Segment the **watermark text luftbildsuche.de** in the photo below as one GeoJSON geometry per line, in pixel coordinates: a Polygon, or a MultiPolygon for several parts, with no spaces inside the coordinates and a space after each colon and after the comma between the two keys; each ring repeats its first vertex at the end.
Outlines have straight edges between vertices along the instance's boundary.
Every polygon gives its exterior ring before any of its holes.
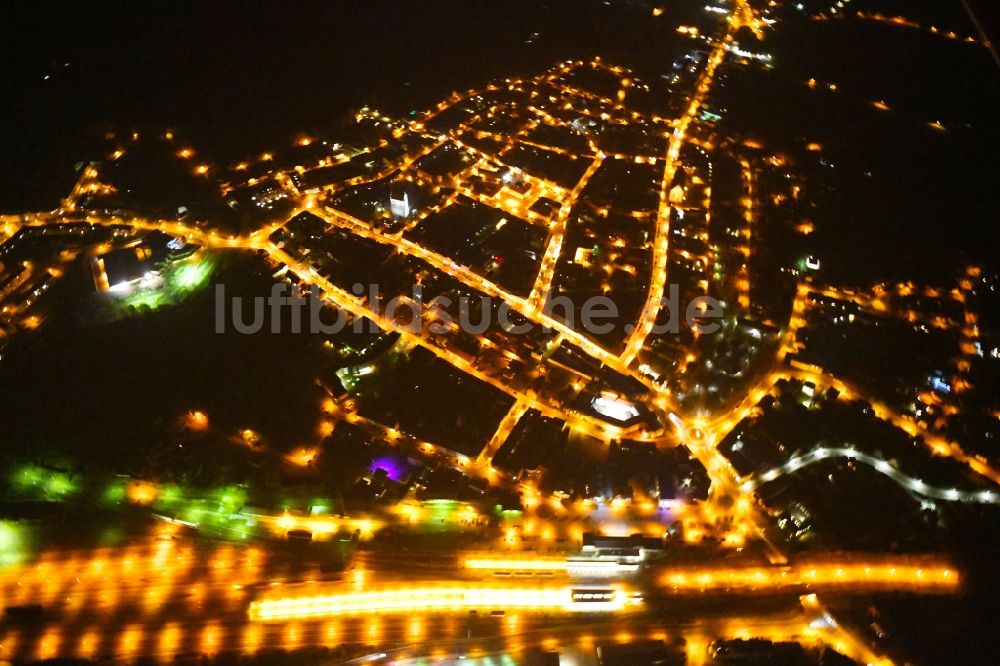
{"type": "MultiPolygon", "coordinates": [[[[355,284],[351,290],[361,305],[383,319],[394,322],[395,327],[420,336],[425,330],[440,336],[455,328],[472,335],[482,334],[498,325],[509,334],[522,335],[547,326],[527,319],[505,300],[484,295],[452,297],[444,293],[425,303],[420,285],[414,285],[409,296],[395,296],[385,300],[378,285],[355,284]]],[[[256,334],[266,327],[272,333],[288,332],[333,335],[350,326],[354,332],[375,332],[379,327],[367,317],[353,317],[338,307],[325,307],[320,289],[312,284],[305,294],[283,282],[273,283],[269,296],[254,296],[249,309],[243,296],[226,297],[225,285],[215,284],[214,320],[216,333],[256,334]]],[[[671,284],[661,302],[661,313],[668,313],[667,317],[659,316],[650,331],[651,336],[679,333],[682,313],[685,326],[703,334],[712,334],[719,330],[724,311],[723,302],[710,296],[696,296],[682,308],[679,285],[671,284]]],[[[578,316],[581,329],[592,336],[610,333],[619,319],[619,308],[612,298],[601,295],[589,297],[578,306],[569,296],[557,295],[546,300],[544,314],[576,330],[578,316]]],[[[626,323],[623,330],[630,334],[635,326],[626,323]]]]}

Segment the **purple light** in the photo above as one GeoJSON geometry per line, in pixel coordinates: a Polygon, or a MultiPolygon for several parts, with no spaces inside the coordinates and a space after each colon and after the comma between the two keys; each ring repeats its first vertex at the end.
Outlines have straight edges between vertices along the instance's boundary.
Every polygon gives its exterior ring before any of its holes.
{"type": "Polygon", "coordinates": [[[402,478],[405,472],[405,468],[398,459],[392,456],[383,456],[372,460],[369,470],[373,473],[379,469],[384,470],[388,478],[395,482],[399,482],[402,478]]]}

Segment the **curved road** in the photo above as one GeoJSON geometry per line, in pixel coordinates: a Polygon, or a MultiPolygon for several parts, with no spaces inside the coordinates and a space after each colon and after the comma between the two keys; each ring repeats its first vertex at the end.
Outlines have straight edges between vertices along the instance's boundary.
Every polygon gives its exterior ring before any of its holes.
{"type": "Polygon", "coordinates": [[[870,455],[849,447],[819,447],[807,453],[791,458],[783,465],[761,473],[749,476],[743,483],[744,490],[753,490],[763,484],[817,462],[833,458],[845,458],[866,464],[894,481],[907,490],[922,496],[934,499],[967,503],[1000,504],[1000,493],[988,490],[964,491],[953,488],[942,488],[931,486],[918,478],[909,476],[901,472],[886,460],[870,455]]]}

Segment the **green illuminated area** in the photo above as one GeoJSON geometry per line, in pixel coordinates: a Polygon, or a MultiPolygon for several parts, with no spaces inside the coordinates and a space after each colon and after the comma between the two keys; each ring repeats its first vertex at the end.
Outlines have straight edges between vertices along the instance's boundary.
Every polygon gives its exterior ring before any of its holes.
{"type": "MultiPolygon", "coordinates": [[[[81,508],[89,504],[119,513],[127,506],[139,509],[140,516],[146,508],[149,517],[156,516],[194,528],[211,538],[239,541],[253,536],[264,537],[269,535],[255,525],[255,517],[241,514],[240,509],[247,503],[247,490],[236,486],[225,486],[208,490],[187,488],[172,484],[161,485],[119,476],[105,483],[98,479],[83,479],[62,471],[48,469],[37,465],[23,465],[11,474],[9,498],[18,501],[64,502],[71,499],[81,508]]],[[[22,561],[26,550],[23,527],[15,523],[0,522],[0,568],[22,561]]],[[[106,526],[113,531],[115,526],[106,526]]]]}
{"type": "MultiPolygon", "coordinates": [[[[173,523],[197,530],[205,537],[242,542],[250,538],[283,538],[283,532],[276,529],[275,519],[295,507],[308,507],[307,515],[314,518],[333,515],[332,507],[341,504],[333,498],[287,499],[271,509],[247,510],[247,505],[251,498],[248,488],[230,485],[213,488],[194,488],[172,483],[164,484],[120,476],[106,482],[74,478],[68,473],[33,465],[25,465],[16,470],[10,479],[14,498],[50,501],[64,501],[70,498],[117,510],[129,506],[173,523]]],[[[382,519],[407,525],[421,532],[446,532],[461,531],[482,525],[491,518],[474,503],[450,499],[434,499],[422,500],[404,499],[394,506],[386,507],[380,512],[382,519]]],[[[502,511],[498,504],[491,515],[502,523],[519,520],[521,511],[502,511]]],[[[8,543],[13,543],[14,531],[4,535],[8,543]]],[[[303,526],[308,530],[308,518],[303,526]]]]}
{"type": "Polygon", "coordinates": [[[30,499],[41,499],[51,501],[57,501],[66,499],[76,494],[79,489],[69,473],[48,469],[35,465],[26,465],[16,470],[11,480],[13,487],[20,497],[30,499]]]}
{"type": "Polygon", "coordinates": [[[115,504],[120,504],[126,500],[126,482],[123,480],[117,480],[108,486],[103,495],[103,499],[108,503],[115,504]]]}
{"type": "Polygon", "coordinates": [[[162,289],[159,288],[155,289],[143,290],[127,295],[121,299],[121,304],[126,308],[133,308],[137,310],[144,308],[152,309],[156,309],[164,305],[171,304],[171,301],[166,293],[162,289]]]}
{"type": "MultiPolygon", "coordinates": [[[[251,539],[285,539],[291,529],[310,532],[316,540],[325,541],[333,537],[370,539],[382,526],[395,525],[422,533],[461,532],[482,527],[498,518],[501,524],[519,519],[520,511],[502,511],[498,504],[492,512],[484,512],[476,503],[449,499],[416,500],[409,498],[376,511],[373,515],[344,516],[333,510],[343,502],[333,498],[288,497],[276,503],[266,503],[267,508],[252,508],[253,495],[245,486],[232,485],[204,488],[119,476],[112,478],[72,477],[69,473],[26,464],[11,475],[11,498],[19,500],[65,501],[72,498],[76,507],[110,510],[111,523],[105,523],[101,542],[117,542],[129,531],[128,522],[137,517],[155,518],[197,531],[202,536],[212,539],[241,542],[251,539]]],[[[0,566],[14,563],[26,553],[18,526],[12,523],[1,536],[5,545],[0,553],[0,566]]]]}
{"type": "Polygon", "coordinates": [[[104,498],[115,503],[128,503],[148,506],[153,514],[195,529],[212,538],[241,540],[254,536],[265,536],[256,532],[253,517],[238,513],[247,501],[247,490],[233,485],[202,491],[185,488],[175,484],[159,485],[143,481],[122,482],[118,480],[105,491],[104,498]]]}
{"type": "Polygon", "coordinates": [[[28,537],[26,528],[16,523],[9,521],[0,521],[0,568],[21,564],[27,557],[28,553],[28,537]]]}
{"type": "Polygon", "coordinates": [[[202,250],[187,258],[164,265],[161,271],[162,281],[154,287],[139,288],[122,296],[118,302],[126,310],[154,310],[164,306],[179,304],[188,296],[205,288],[216,269],[218,261],[216,256],[202,250]]]}
{"type": "Polygon", "coordinates": [[[202,254],[196,254],[188,260],[170,265],[166,272],[167,288],[179,291],[196,291],[205,287],[214,270],[214,260],[202,254]]]}

